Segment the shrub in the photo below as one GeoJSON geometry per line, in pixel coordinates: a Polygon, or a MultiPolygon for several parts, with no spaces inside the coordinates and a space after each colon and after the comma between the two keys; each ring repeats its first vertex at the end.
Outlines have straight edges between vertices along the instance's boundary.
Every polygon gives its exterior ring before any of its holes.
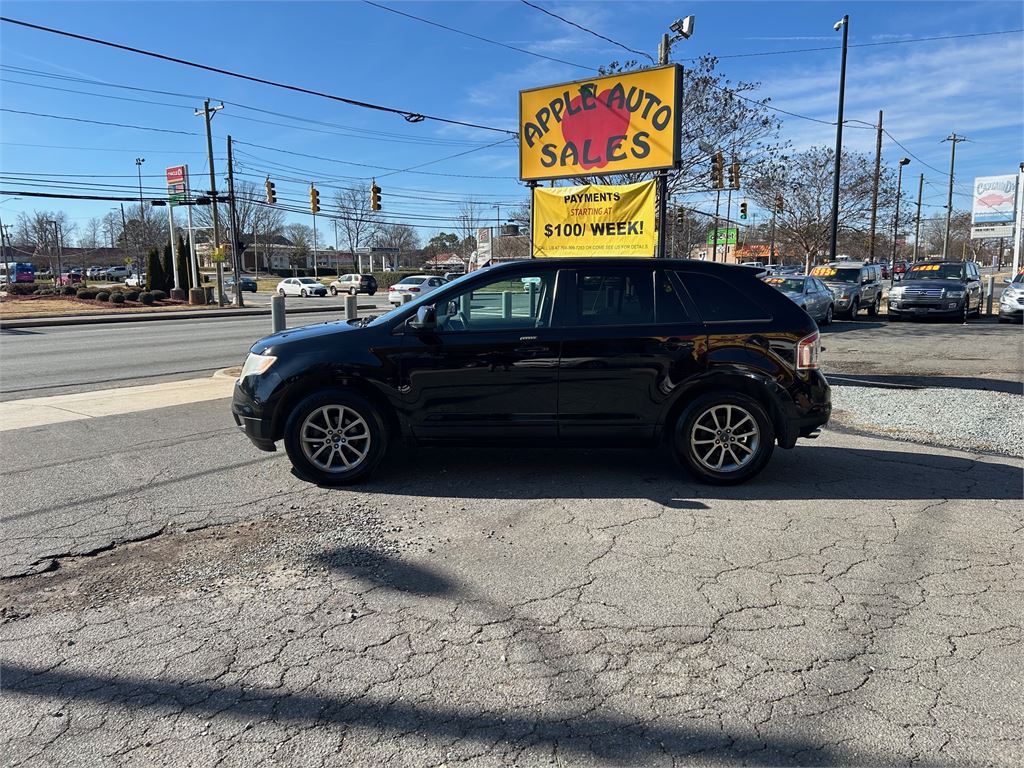
{"type": "Polygon", "coordinates": [[[139,300],[140,296],[140,292],[136,290],[131,290],[127,292],[126,291],[125,296],[127,301],[135,301],[139,300]]]}
{"type": "Polygon", "coordinates": [[[105,302],[109,300],[111,294],[106,291],[100,291],[96,293],[95,299],[97,300],[105,302]]]}
{"type": "Polygon", "coordinates": [[[66,285],[61,288],[61,294],[68,296],[72,296],[77,294],[77,288],[73,285],[66,285]]]}
{"type": "Polygon", "coordinates": [[[167,298],[167,294],[162,290],[153,290],[152,293],[152,298],[156,301],[162,301],[167,298]]]}
{"type": "Polygon", "coordinates": [[[118,292],[110,295],[110,302],[119,305],[123,304],[125,301],[125,294],[118,292]]]}
{"type": "Polygon", "coordinates": [[[25,296],[34,294],[40,287],[32,283],[14,283],[3,287],[9,295],[25,296]]]}
{"type": "Polygon", "coordinates": [[[97,295],[97,291],[88,289],[78,289],[76,296],[80,299],[84,299],[88,300],[95,299],[97,295]]]}
{"type": "Polygon", "coordinates": [[[42,296],[53,295],[55,291],[51,288],[37,288],[33,293],[33,295],[38,295],[42,296]]]}
{"type": "Polygon", "coordinates": [[[148,306],[154,304],[154,293],[150,292],[144,292],[138,295],[138,300],[143,304],[148,306]]]}

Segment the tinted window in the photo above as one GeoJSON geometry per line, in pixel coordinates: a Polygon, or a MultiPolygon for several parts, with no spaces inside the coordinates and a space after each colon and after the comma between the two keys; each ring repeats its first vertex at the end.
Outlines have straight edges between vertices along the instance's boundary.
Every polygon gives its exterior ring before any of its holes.
{"type": "Polygon", "coordinates": [[[577,273],[576,298],[576,324],[592,326],[653,324],[655,320],[653,285],[653,274],[649,269],[621,270],[582,270],[577,273]]]}
{"type": "Polygon", "coordinates": [[[655,293],[656,315],[657,323],[677,323],[690,322],[691,318],[685,307],[683,298],[667,274],[659,270],[655,277],[655,293]]]}
{"type": "Polygon", "coordinates": [[[694,273],[676,272],[677,277],[681,280],[703,321],[708,323],[771,319],[771,314],[748,295],[742,288],[713,276],[694,273]]]}
{"type": "Polygon", "coordinates": [[[406,278],[401,281],[401,285],[419,285],[425,282],[426,278],[420,277],[413,277],[409,278],[406,278]]]}
{"type": "Polygon", "coordinates": [[[531,273],[494,281],[449,296],[435,304],[438,330],[444,332],[459,332],[479,330],[518,330],[547,327],[555,281],[555,272],[550,270],[539,270],[531,273]]]}

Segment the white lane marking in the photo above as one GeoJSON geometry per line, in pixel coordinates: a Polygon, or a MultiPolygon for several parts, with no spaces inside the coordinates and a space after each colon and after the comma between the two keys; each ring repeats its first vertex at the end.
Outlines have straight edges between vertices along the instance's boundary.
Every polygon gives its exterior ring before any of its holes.
{"type": "Polygon", "coordinates": [[[155,409],[231,397],[235,378],[225,377],[212,377],[70,394],[0,402],[0,432],[86,419],[140,412],[155,409]]]}

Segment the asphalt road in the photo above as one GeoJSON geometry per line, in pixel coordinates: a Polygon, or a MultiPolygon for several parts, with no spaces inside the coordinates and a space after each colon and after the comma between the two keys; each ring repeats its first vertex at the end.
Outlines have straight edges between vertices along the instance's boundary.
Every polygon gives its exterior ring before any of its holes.
{"type": "Polygon", "coordinates": [[[227,400],[125,416],[28,429],[5,435],[0,558],[7,579],[0,579],[0,635],[4,700],[0,713],[0,762],[8,766],[144,765],[702,765],[1018,765],[1022,763],[1019,568],[1022,462],[833,432],[776,456],[762,476],[740,488],[696,486],[660,453],[418,450],[393,453],[373,482],[351,489],[318,489],[291,476],[284,456],[256,452],[229,422],[227,400]]]}

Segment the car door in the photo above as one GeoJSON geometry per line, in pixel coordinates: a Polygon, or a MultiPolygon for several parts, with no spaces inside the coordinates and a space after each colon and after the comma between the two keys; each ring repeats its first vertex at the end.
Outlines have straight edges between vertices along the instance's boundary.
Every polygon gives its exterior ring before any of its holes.
{"type": "Polygon", "coordinates": [[[436,330],[424,333],[406,329],[398,366],[403,414],[415,437],[428,440],[470,440],[555,438],[558,382],[559,331],[550,326],[557,276],[556,270],[533,263],[515,269],[489,272],[453,290],[440,289],[434,303],[438,324],[436,330]]]}
{"type": "Polygon", "coordinates": [[[607,439],[628,441],[649,439],[682,384],[703,370],[705,363],[706,334],[691,305],[665,271],[644,267],[581,267],[560,278],[556,322],[564,326],[561,357],[559,365],[558,407],[559,437],[571,440],[607,439]]]}
{"type": "Polygon", "coordinates": [[[982,286],[980,272],[975,262],[966,262],[967,271],[966,273],[968,280],[967,285],[967,289],[969,293],[970,301],[969,306],[976,306],[980,313],[984,299],[983,287],[982,286]]]}

